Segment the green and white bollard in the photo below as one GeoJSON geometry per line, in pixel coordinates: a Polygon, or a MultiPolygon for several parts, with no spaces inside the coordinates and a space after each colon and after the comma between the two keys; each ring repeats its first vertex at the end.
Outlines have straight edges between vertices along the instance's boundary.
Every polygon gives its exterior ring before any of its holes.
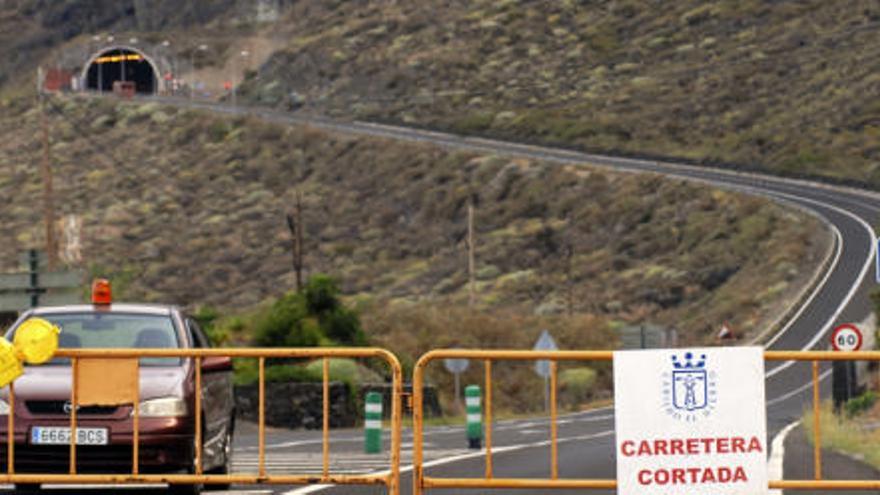
{"type": "Polygon", "coordinates": [[[479,386],[475,385],[468,385],[465,390],[466,420],[466,430],[469,449],[482,449],[482,444],[483,431],[482,424],[481,397],[481,391],[479,386]]]}
{"type": "Polygon", "coordinates": [[[367,392],[365,400],[365,453],[372,454],[382,453],[382,413],[383,405],[381,392],[367,392]]]}

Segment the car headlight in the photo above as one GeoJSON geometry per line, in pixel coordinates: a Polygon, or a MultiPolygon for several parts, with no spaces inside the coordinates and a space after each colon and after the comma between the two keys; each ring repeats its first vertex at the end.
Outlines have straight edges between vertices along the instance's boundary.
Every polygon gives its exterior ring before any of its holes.
{"type": "Polygon", "coordinates": [[[10,407],[8,402],[4,399],[0,399],[0,416],[5,416],[9,414],[10,412],[10,407]]]}
{"type": "Polygon", "coordinates": [[[144,401],[139,404],[139,417],[178,417],[187,415],[187,406],[183,399],[176,397],[168,397],[144,401]]]}

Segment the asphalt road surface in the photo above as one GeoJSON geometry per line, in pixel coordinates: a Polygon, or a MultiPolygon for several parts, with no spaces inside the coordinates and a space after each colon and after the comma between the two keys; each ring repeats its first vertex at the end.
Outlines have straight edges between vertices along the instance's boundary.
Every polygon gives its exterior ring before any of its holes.
{"type": "MultiPolygon", "coordinates": [[[[235,114],[250,114],[279,124],[312,126],[338,132],[431,143],[442,147],[543,160],[557,164],[598,166],[620,171],[657,173],[763,196],[806,210],[827,222],[837,240],[829,269],[784,329],[764,342],[767,348],[777,350],[826,349],[829,331],[838,323],[863,321],[870,314],[869,289],[873,287],[874,225],[880,213],[880,197],[874,193],[805,181],[643,160],[608,157],[550,148],[463,137],[437,132],[359,122],[342,122],[311,116],[187,101],[160,99],[164,103],[235,114]]],[[[559,431],[560,478],[615,478],[613,410],[603,409],[563,417],[559,431]]],[[[493,430],[495,477],[542,478],[549,477],[549,426],[545,418],[498,423],[493,430]]],[[[810,370],[807,364],[768,362],[766,379],[768,431],[771,438],[797,418],[811,401],[810,370]]],[[[482,477],[484,461],[480,453],[466,450],[463,428],[427,428],[425,438],[426,474],[433,477],[482,477]]],[[[273,431],[269,438],[269,472],[320,473],[320,433],[273,431]]],[[[363,455],[360,431],[334,431],[332,441],[335,473],[375,473],[389,468],[387,458],[363,455]]],[[[381,488],[340,487],[261,487],[253,493],[288,493],[362,494],[385,493],[381,488]]],[[[255,440],[244,431],[236,438],[235,469],[256,471],[255,440]]],[[[812,478],[808,470],[791,467],[811,465],[810,449],[795,448],[788,450],[785,460],[786,477],[812,478]]],[[[404,432],[402,493],[411,493],[411,431],[404,432]]],[[[845,477],[851,472],[863,472],[856,462],[838,459],[825,470],[826,478],[845,477]]],[[[488,490],[434,490],[439,493],[484,494],[488,490]]],[[[490,493],[548,493],[544,490],[497,490],[490,493]]],[[[823,393],[828,393],[830,385],[826,366],[822,369],[823,393]]],[[[788,443],[796,443],[799,434],[796,429],[788,443]]],[[[244,486],[233,493],[251,493],[244,486]]]]}

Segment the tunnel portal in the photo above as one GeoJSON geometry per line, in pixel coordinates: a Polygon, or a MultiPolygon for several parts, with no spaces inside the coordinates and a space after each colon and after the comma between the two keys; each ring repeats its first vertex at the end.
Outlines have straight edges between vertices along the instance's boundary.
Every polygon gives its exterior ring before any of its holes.
{"type": "Polygon", "coordinates": [[[139,94],[152,94],[156,92],[158,79],[155,67],[147,57],[138,51],[127,48],[113,48],[101,52],[90,61],[85,76],[85,89],[92,91],[113,91],[115,82],[120,81],[134,83],[134,91],[139,94]]]}

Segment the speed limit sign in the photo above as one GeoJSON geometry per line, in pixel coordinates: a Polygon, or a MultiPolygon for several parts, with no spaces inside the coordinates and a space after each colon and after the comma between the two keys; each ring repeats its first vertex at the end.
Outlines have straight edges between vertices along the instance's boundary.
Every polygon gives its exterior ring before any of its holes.
{"type": "Polygon", "coordinates": [[[854,324],[842,324],[835,328],[831,337],[831,342],[832,346],[835,351],[857,351],[861,348],[863,341],[863,337],[861,332],[854,324]]]}

